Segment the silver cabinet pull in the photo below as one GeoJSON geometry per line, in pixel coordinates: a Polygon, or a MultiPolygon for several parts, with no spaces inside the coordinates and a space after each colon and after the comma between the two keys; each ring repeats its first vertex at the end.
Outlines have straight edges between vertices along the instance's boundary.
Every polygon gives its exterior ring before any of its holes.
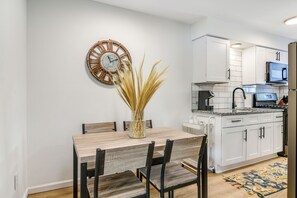
{"type": "Polygon", "coordinates": [[[263,133],[262,137],[265,138],[265,127],[263,127],[263,133]]]}
{"type": "Polygon", "coordinates": [[[231,78],[231,69],[230,68],[226,71],[228,71],[228,77],[227,77],[229,81],[231,78]]]}
{"type": "Polygon", "coordinates": [[[276,116],[276,118],[282,118],[284,116],[276,116]]]}
{"type": "Polygon", "coordinates": [[[262,139],[262,131],[263,127],[260,127],[259,131],[260,129],[260,133],[259,138],[262,139]]]}
{"type": "Polygon", "coordinates": [[[247,141],[248,139],[247,133],[247,129],[245,129],[244,132],[244,140],[247,141]]]}
{"type": "Polygon", "coordinates": [[[241,122],[241,120],[231,120],[232,123],[241,122]]]}

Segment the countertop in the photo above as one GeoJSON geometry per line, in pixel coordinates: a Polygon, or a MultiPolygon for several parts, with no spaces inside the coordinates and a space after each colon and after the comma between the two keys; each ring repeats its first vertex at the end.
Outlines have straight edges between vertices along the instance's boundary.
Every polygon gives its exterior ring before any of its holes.
{"type": "Polygon", "coordinates": [[[224,109],[220,108],[222,109],[214,109],[209,111],[205,110],[197,110],[192,112],[195,113],[199,113],[208,114],[224,116],[237,115],[255,114],[264,113],[282,112],[284,110],[282,109],[277,109],[259,108],[246,108],[230,109],[228,108],[224,109]]]}

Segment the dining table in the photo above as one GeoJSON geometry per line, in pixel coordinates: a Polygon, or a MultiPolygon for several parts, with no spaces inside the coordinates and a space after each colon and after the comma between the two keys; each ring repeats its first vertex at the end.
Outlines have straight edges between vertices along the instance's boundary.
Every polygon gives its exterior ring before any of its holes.
{"type": "MultiPolygon", "coordinates": [[[[177,140],[187,138],[193,138],[202,135],[197,135],[182,131],[177,129],[167,128],[154,128],[150,129],[146,129],[146,137],[141,139],[134,139],[129,137],[127,131],[119,132],[107,132],[87,134],[75,135],[72,137],[73,143],[73,198],[78,198],[78,169],[80,166],[80,198],[88,198],[87,181],[87,162],[95,162],[96,150],[98,147],[102,150],[106,149],[119,148],[124,148],[130,146],[137,145],[145,143],[155,142],[155,150],[160,150],[164,148],[166,143],[167,139],[173,140],[177,140]]],[[[207,198],[207,173],[208,169],[207,158],[207,149],[204,149],[203,160],[202,158],[201,176],[202,194],[202,198],[207,198]]]]}

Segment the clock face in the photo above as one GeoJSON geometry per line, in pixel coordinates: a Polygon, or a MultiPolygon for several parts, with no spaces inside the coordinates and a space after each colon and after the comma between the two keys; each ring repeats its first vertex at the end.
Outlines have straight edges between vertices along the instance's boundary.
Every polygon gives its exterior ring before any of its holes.
{"type": "Polygon", "coordinates": [[[128,61],[132,63],[131,57],[127,49],[120,43],[116,41],[112,40],[102,40],[93,45],[90,49],[87,55],[87,65],[90,72],[97,80],[105,84],[109,85],[113,85],[112,78],[110,73],[116,76],[118,71],[123,73],[124,69],[124,61],[128,61]]]}
{"type": "Polygon", "coordinates": [[[107,71],[112,72],[116,72],[118,68],[119,70],[120,64],[121,64],[120,59],[115,53],[111,52],[107,52],[103,54],[100,59],[101,64],[103,68],[107,71]]]}

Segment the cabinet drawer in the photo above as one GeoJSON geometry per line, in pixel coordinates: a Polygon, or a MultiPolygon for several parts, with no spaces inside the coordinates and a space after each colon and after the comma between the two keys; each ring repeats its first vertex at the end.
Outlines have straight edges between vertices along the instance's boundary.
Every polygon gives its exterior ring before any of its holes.
{"type": "Polygon", "coordinates": [[[251,115],[247,115],[245,118],[245,124],[248,125],[257,124],[261,122],[261,116],[258,114],[253,114],[251,115]]]}
{"type": "Polygon", "coordinates": [[[264,114],[260,114],[260,121],[263,123],[269,122],[273,122],[274,118],[273,120],[273,113],[262,113],[264,114]]]}
{"type": "Polygon", "coordinates": [[[244,116],[225,116],[224,118],[223,116],[222,123],[223,127],[228,127],[243,126],[245,124],[244,121],[244,116]]]}
{"type": "Polygon", "coordinates": [[[279,122],[283,121],[283,112],[277,112],[279,113],[274,113],[273,117],[273,121],[276,122],[281,121],[279,122]]]}

